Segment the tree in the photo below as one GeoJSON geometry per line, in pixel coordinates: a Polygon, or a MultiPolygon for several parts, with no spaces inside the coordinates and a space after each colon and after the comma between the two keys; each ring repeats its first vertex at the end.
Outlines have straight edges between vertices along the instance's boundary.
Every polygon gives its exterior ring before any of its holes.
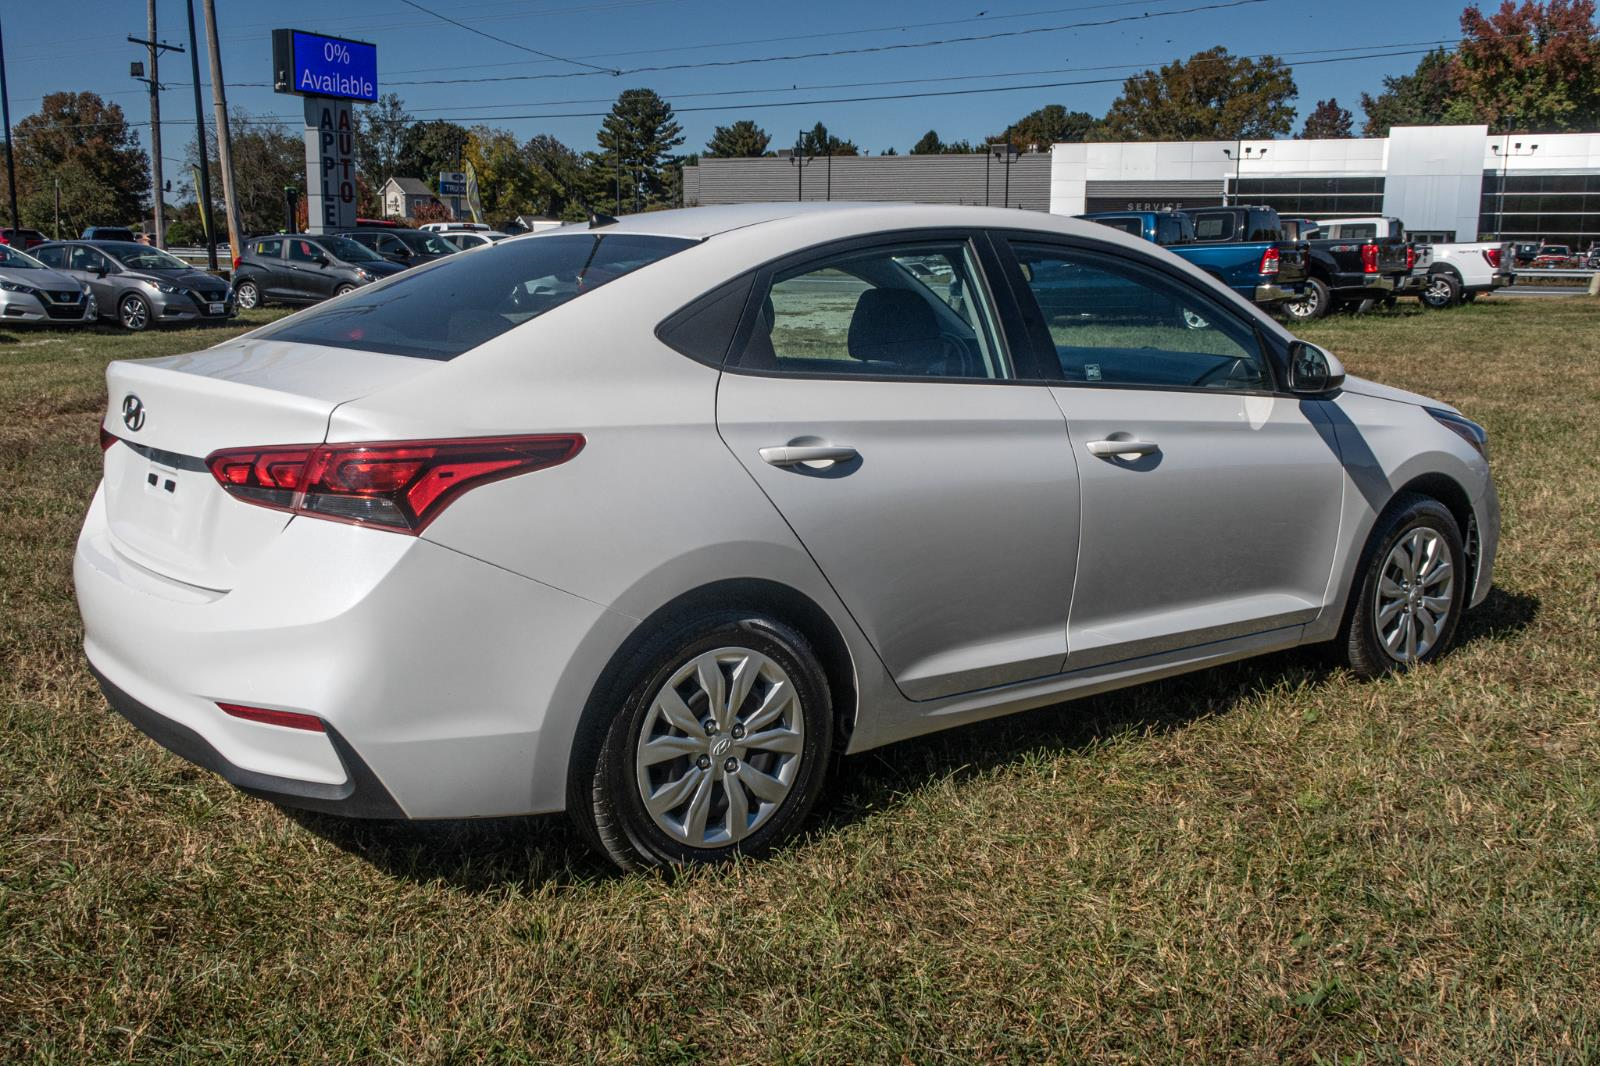
{"type": "Polygon", "coordinates": [[[598,172],[591,170],[586,159],[554,137],[541,134],[524,143],[522,152],[541,191],[538,212],[546,216],[576,221],[586,218],[593,207],[601,206],[609,182],[598,172]]]}
{"type": "Polygon", "coordinates": [[[1023,150],[1044,150],[1056,143],[1074,143],[1083,141],[1091,130],[1098,126],[1098,120],[1088,113],[1079,111],[1068,112],[1061,104],[1049,104],[1021,118],[992,140],[1008,141],[1023,150]]]}
{"type": "Polygon", "coordinates": [[[1289,103],[1298,96],[1291,69],[1274,57],[1234,57],[1220,45],[1166,66],[1128,78],[1101,126],[1092,132],[1096,139],[1147,141],[1162,140],[1176,141],[1270,137],[1289,133],[1296,111],[1289,103]]]}
{"type": "Polygon", "coordinates": [[[431,120],[413,124],[407,128],[396,163],[396,171],[403,176],[418,177],[431,183],[436,182],[439,171],[459,171],[470,134],[464,126],[444,120],[431,120]]]}
{"type": "Polygon", "coordinates": [[[705,156],[713,158],[749,158],[765,156],[771,139],[769,134],[751,120],[737,120],[731,126],[717,126],[705,150],[705,156]]]}
{"type": "Polygon", "coordinates": [[[945,150],[945,146],[935,130],[930,129],[916,142],[910,150],[910,155],[923,155],[942,154],[945,150]]]}
{"type": "Polygon", "coordinates": [[[670,187],[665,170],[673,149],[684,142],[684,137],[670,105],[653,90],[641,88],[622,92],[601,125],[596,138],[601,150],[595,161],[613,182],[616,199],[625,204],[631,201],[637,209],[665,199],[670,187]]]}
{"type": "Polygon", "coordinates": [[[464,153],[465,161],[471,164],[476,174],[480,202],[486,216],[490,218],[510,217],[541,210],[546,184],[535,172],[514,136],[507,130],[478,125],[471,128],[464,153]]]}
{"type": "Polygon", "coordinates": [[[397,174],[409,131],[414,122],[413,116],[405,110],[400,97],[394,93],[387,93],[371,106],[356,109],[355,145],[358,169],[376,188],[397,174]]]}
{"type": "Polygon", "coordinates": [[[1387,137],[1391,127],[1398,125],[1432,125],[1442,123],[1452,95],[1450,69],[1453,59],[1443,48],[1425,54],[1412,74],[1383,77],[1383,92],[1375,97],[1363,92],[1360,100],[1366,117],[1362,133],[1369,137],[1387,137]]]}
{"type": "MultiPolygon", "coordinates": [[[[54,215],[55,190],[59,181],[62,217],[73,230],[92,224],[129,225],[141,219],[150,191],[148,157],[129,128],[121,107],[91,92],[57,92],[44,97],[39,112],[16,123],[13,133],[19,211],[25,221],[43,227],[54,215]]],[[[9,189],[0,183],[0,204],[9,198],[9,189]]]]}
{"type": "Polygon", "coordinates": [[[1336,97],[1325,100],[1319,100],[1308,118],[1300,135],[1300,139],[1337,139],[1353,137],[1353,117],[1350,111],[1339,106],[1336,97]]]}
{"type": "Polygon", "coordinates": [[[809,131],[805,131],[800,138],[800,150],[804,155],[823,156],[827,155],[840,156],[856,156],[860,154],[857,146],[852,142],[834,137],[827,129],[823,123],[819,122],[809,131]]]}
{"type": "MultiPolygon", "coordinates": [[[[284,188],[298,188],[301,204],[306,202],[305,148],[303,134],[293,133],[269,119],[237,109],[230,109],[231,152],[235,173],[234,190],[241,216],[241,223],[246,233],[273,232],[280,230],[284,223],[284,188]]],[[[207,137],[211,187],[213,195],[212,215],[219,227],[219,238],[225,236],[220,165],[215,138],[207,137]]],[[[198,145],[191,139],[186,155],[190,168],[198,163],[198,145]]]]}
{"type": "Polygon", "coordinates": [[[429,201],[419,204],[413,209],[410,221],[415,226],[419,226],[429,223],[450,221],[452,217],[450,209],[437,199],[430,199],[429,201]]]}
{"type": "Polygon", "coordinates": [[[1463,39],[1450,66],[1450,83],[1456,94],[1445,110],[1447,122],[1487,122],[1497,133],[1513,129],[1554,132],[1593,129],[1600,121],[1600,31],[1595,24],[1595,0],[1525,0],[1520,4],[1505,0],[1494,14],[1486,15],[1475,6],[1464,9],[1460,21],[1463,39]]]}

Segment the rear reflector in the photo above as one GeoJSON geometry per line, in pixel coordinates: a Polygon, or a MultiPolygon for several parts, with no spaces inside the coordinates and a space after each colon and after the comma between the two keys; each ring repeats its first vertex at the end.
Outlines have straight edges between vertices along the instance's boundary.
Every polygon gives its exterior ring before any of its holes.
{"type": "Polygon", "coordinates": [[[579,453],[585,442],[581,434],[239,448],[213,452],[205,462],[222,488],[244,502],[301,515],[359,524],[414,534],[419,532],[461,494],[479,485],[566,462],[579,453]]]}
{"type": "Polygon", "coordinates": [[[110,449],[119,439],[117,436],[109,431],[102,425],[99,429],[99,441],[102,452],[110,449]]]}
{"type": "Polygon", "coordinates": [[[1372,274],[1377,273],[1379,269],[1379,250],[1376,244],[1369,243],[1362,246],[1361,253],[1362,266],[1365,273],[1372,274]]]}
{"type": "Polygon", "coordinates": [[[1269,246],[1263,253],[1257,272],[1262,275],[1275,275],[1279,273],[1280,265],[1280,253],[1276,247],[1269,246]]]}
{"type": "Polygon", "coordinates": [[[313,715],[297,712],[257,708],[241,705],[217,702],[217,706],[227,714],[234,717],[267,725],[318,732],[325,732],[325,726],[321,719],[313,715]]]}

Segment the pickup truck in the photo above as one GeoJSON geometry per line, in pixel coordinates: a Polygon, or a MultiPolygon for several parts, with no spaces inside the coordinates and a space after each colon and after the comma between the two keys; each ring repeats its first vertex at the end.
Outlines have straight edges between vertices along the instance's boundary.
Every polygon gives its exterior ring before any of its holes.
{"type": "Polygon", "coordinates": [[[1340,308],[1366,308],[1370,301],[1390,301],[1396,294],[1419,290],[1427,284],[1428,247],[1415,245],[1399,237],[1361,236],[1357,234],[1330,235],[1322,224],[1303,218],[1284,219],[1286,229],[1307,243],[1310,276],[1303,296],[1284,305],[1285,312],[1296,321],[1312,321],[1340,308]]]}
{"type": "Polygon", "coordinates": [[[1306,252],[1300,242],[1284,240],[1275,210],[1251,206],[1170,211],[1097,212],[1079,216],[1157,243],[1219,280],[1246,299],[1268,308],[1299,296],[1306,280],[1306,252]]]}
{"type": "MultiPolygon", "coordinates": [[[[1470,302],[1479,295],[1511,284],[1514,278],[1513,247],[1510,242],[1462,242],[1431,244],[1431,258],[1426,267],[1426,285],[1411,291],[1425,306],[1438,309],[1452,307],[1464,300],[1470,302]]],[[[1404,225],[1398,218],[1375,216],[1322,221],[1318,223],[1324,237],[1344,237],[1367,236],[1382,239],[1404,238],[1404,225]]]]}

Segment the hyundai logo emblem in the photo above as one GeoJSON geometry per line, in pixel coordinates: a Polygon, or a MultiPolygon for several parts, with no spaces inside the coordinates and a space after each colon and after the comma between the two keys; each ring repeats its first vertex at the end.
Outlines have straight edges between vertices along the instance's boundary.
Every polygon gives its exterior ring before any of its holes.
{"type": "Polygon", "coordinates": [[[122,405],[122,414],[123,420],[128,429],[136,432],[140,430],[145,423],[146,413],[142,400],[135,394],[130,393],[124,399],[122,405]]]}

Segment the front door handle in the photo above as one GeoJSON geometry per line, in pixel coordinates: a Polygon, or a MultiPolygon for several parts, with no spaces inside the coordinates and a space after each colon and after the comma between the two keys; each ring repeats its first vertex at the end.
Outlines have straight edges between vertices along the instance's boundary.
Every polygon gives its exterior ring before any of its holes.
{"type": "Polygon", "coordinates": [[[1153,454],[1160,449],[1155,442],[1129,439],[1122,440],[1107,439],[1087,442],[1087,449],[1093,455],[1102,457],[1113,456],[1145,456],[1153,454]]]}
{"type": "Polygon", "coordinates": [[[790,445],[761,447],[759,456],[768,464],[780,467],[787,467],[801,464],[830,462],[835,463],[850,461],[858,457],[858,452],[853,447],[824,445],[790,445]]]}

